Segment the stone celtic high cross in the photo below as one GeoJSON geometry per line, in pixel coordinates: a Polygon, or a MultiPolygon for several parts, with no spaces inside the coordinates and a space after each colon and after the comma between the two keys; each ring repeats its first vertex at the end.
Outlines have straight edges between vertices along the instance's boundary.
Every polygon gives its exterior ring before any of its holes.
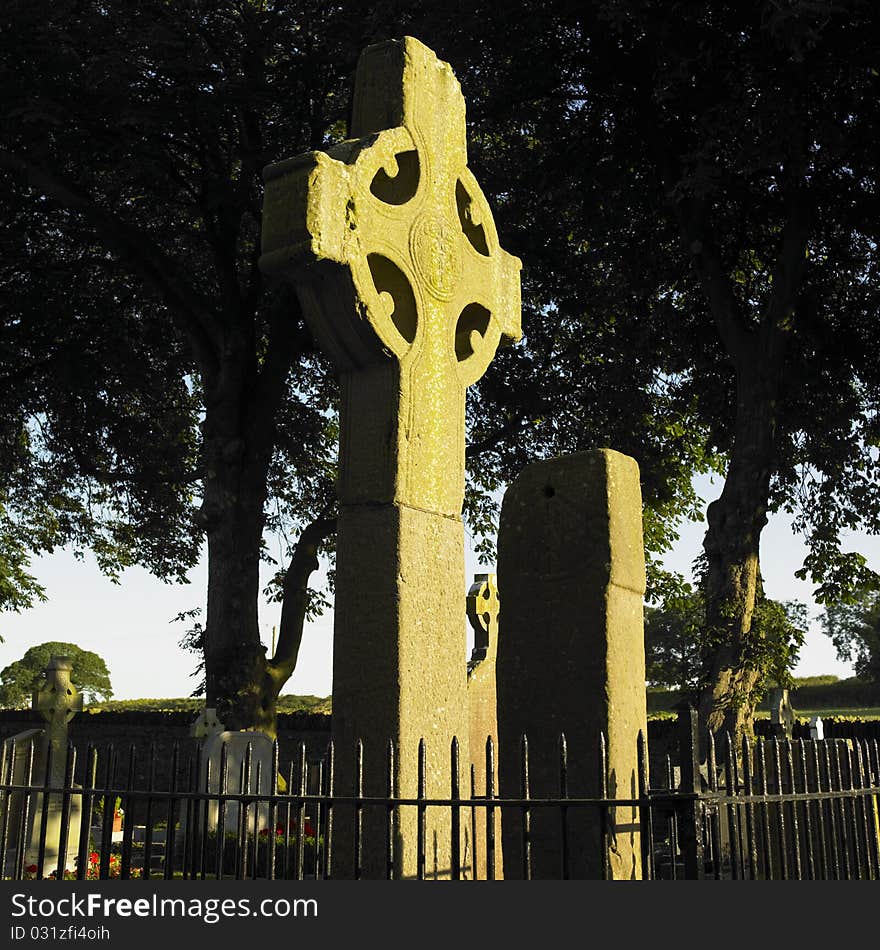
{"type": "MultiPolygon", "coordinates": [[[[366,48],[357,68],[350,140],[267,168],[261,266],[265,273],[293,281],[311,331],[339,370],[342,387],[333,689],[333,731],[338,740],[340,781],[344,781],[347,751],[358,736],[365,740],[366,780],[384,794],[381,762],[389,738],[398,746],[397,781],[401,795],[414,792],[417,741],[424,736],[428,749],[428,781],[437,794],[448,794],[449,748],[453,734],[466,746],[467,724],[463,610],[464,570],[461,513],[464,484],[464,403],[466,389],[487,370],[498,345],[520,337],[520,261],[501,249],[488,205],[467,165],[464,99],[451,68],[418,41],[409,37],[366,48]],[[371,779],[370,758],[380,766],[371,779]]],[[[399,869],[407,872],[409,843],[403,818],[399,869]]]]}

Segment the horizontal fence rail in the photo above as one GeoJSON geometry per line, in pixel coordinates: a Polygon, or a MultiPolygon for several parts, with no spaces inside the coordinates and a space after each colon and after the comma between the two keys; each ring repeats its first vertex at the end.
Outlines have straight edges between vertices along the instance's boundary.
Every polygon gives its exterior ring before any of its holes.
{"type": "Polygon", "coordinates": [[[477,788],[474,764],[462,760],[457,740],[450,747],[448,793],[427,795],[425,740],[419,744],[415,793],[402,796],[397,788],[397,751],[390,742],[383,757],[384,794],[365,793],[363,746],[350,750],[354,779],[350,789],[337,787],[338,752],[332,742],[317,755],[302,744],[282,776],[277,741],[266,758],[248,744],[240,761],[223,746],[218,757],[172,749],[169,780],[158,788],[156,749],[88,748],[84,757],[69,748],[42,756],[36,743],[4,743],[0,772],[0,876],[5,879],[330,879],[343,876],[339,854],[345,853],[345,877],[380,876],[470,880],[577,876],[578,851],[588,839],[598,851],[595,877],[614,877],[610,857],[621,834],[637,842],[640,876],[646,879],[871,879],[880,878],[880,758],[877,739],[759,740],[736,747],[727,737],[708,736],[700,759],[693,710],[684,710],[679,717],[679,747],[649,776],[647,740],[639,734],[633,798],[612,796],[605,741],[601,735],[593,764],[596,795],[577,795],[565,735],[553,751],[558,776],[554,790],[535,789],[527,737],[520,741],[517,788],[500,788],[494,743],[486,741],[483,787],[477,788]],[[449,865],[438,868],[430,817],[448,815],[449,865]],[[415,842],[415,864],[403,863],[401,827],[409,828],[415,842]],[[123,828],[113,831],[117,801],[123,828]]]}

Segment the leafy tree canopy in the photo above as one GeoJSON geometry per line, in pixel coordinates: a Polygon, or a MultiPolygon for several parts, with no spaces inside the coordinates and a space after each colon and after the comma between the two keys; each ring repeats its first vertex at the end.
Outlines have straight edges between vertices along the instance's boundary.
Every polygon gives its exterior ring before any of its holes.
{"type": "Polygon", "coordinates": [[[880,297],[877,135],[880,130],[880,75],[876,62],[877,6],[858,0],[837,5],[810,2],[758,3],[565,2],[521,3],[502,29],[480,30],[467,23],[460,56],[481,66],[464,77],[481,114],[475,119],[474,150],[498,204],[499,230],[524,261],[525,342],[499,359],[500,372],[486,375],[473,399],[472,418],[489,432],[512,428],[516,444],[485,455],[476,465],[503,481],[521,463],[516,453],[556,453],[594,444],[583,420],[595,418],[612,446],[633,455],[643,467],[646,497],[669,498],[669,511],[687,512],[687,496],[676,477],[658,482],[651,473],[713,466],[724,473],[724,489],[708,508],[704,596],[713,649],[705,653],[700,716],[714,730],[747,731],[763,671],[757,614],[761,534],[769,511],[787,510],[808,548],[799,575],[812,581],[819,601],[830,601],[857,586],[878,583],[863,556],[842,548],[845,531],[880,532],[880,363],[875,322],[880,297]],[[627,439],[617,415],[651,420],[627,439]],[[606,388],[628,395],[624,409],[606,388]]]}
{"type": "Polygon", "coordinates": [[[862,590],[849,601],[828,605],[822,619],[823,630],[831,639],[840,660],[853,664],[857,676],[880,682],[880,592],[873,590],[862,590]]]}
{"type": "MultiPolygon", "coordinates": [[[[493,106],[469,37],[452,16],[417,4],[215,3],[150,0],[125,11],[107,4],[13,0],[6,8],[9,41],[0,55],[0,182],[4,196],[2,284],[5,415],[0,472],[7,524],[37,552],[65,542],[93,547],[108,573],[138,560],[161,576],[178,579],[207,542],[209,575],[206,611],[187,637],[203,655],[208,698],[232,704],[225,720],[250,725],[271,717],[274,698],[295,665],[303,618],[322,604],[305,582],[333,533],[337,390],[287,288],[266,286],[257,267],[264,165],[333,142],[344,135],[354,67],[364,45],[409,30],[454,63],[468,89],[476,122],[493,106]],[[258,566],[268,530],[291,538],[272,591],[283,602],[277,656],[262,657],[257,624],[258,566]]],[[[646,359],[635,373],[626,346],[614,344],[616,316],[596,331],[592,357],[562,360],[554,390],[524,414],[495,411],[493,399],[470,407],[472,484],[466,514],[477,536],[493,529],[493,491],[524,462],[538,455],[603,443],[639,454],[645,481],[649,549],[661,548],[670,516],[693,508],[689,468],[706,460],[646,359]],[[590,393],[574,394],[556,440],[540,444],[528,435],[535,418],[543,421],[584,366],[596,368],[590,393]],[[509,447],[504,470],[485,464],[505,441],[509,447]]],[[[551,338],[535,318],[533,345],[519,367],[524,376],[556,369],[551,338]],[[539,353],[542,332],[550,351],[539,353]]],[[[475,149],[472,164],[496,204],[505,201],[491,149],[475,149]]],[[[492,371],[502,392],[517,383],[517,361],[492,371]]],[[[16,574],[17,597],[27,600],[26,577],[16,574]]],[[[528,312],[538,315],[546,301],[537,297],[528,312]]],[[[478,3],[473,15],[496,15],[478,3]]]]}
{"type": "Polygon", "coordinates": [[[0,491],[6,516],[42,549],[71,536],[107,552],[107,566],[134,558],[171,573],[207,541],[210,573],[202,648],[209,697],[231,697],[227,721],[262,722],[295,664],[302,619],[314,601],[305,580],[332,531],[336,389],[288,290],[264,286],[258,268],[263,166],[343,137],[356,56],[368,42],[409,31],[451,62],[465,89],[471,125],[470,163],[489,198],[505,246],[523,259],[524,343],[501,354],[468,402],[472,485],[466,512],[477,534],[494,527],[494,495],[528,460],[605,444],[634,456],[642,469],[648,551],[661,553],[672,540],[676,518],[697,514],[690,475],[707,467],[726,472],[725,490],[709,513],[706,607],[717,653],[706,675],[721,706],[759,681],[755,600],[760,536],[768,509],[790,508],[810,547],[803,569],[823,599],[873,577],[862,558],[840,551],[841,530],[880,528],[878,464],[877,209],[878,76],[874,43],[878,14],[871,3],[681,3],[671,10],[659,0],[442,5],[389,2],[144,2],[132,9],[97,3],[12,0],[7,6],[0,101],[3,285],[10,312],[0,330],[14,344],[0,374],[15,381],[20,353],[35,390],[7,385],[0,491]],[[277,656],[267,661],[260,651],[256,607],[264,529],[303,529],[277,584],[285,607],[277,656]],[[55,374],[82,361],[99,383],[94,392],[50,388],[55,374]],[[70,345],[50,360],[56,338],[70,345]]]}
{"type": "Polygon", "coordinates": [[[30,708],[33,691],[38,689],[45,669],[53,655],[66,656],[71,662],[71,680],[87,701],[108,700],[113,696],[109,673],[105,661],[96,653],[83,649],[72,643],[50,641],[29,648],[21,659],[14,662],[0,671],[0,708],[30,708]]]}
{"type": "Polygon", "coordinates": [[[0,343],[0,496],[5,536],[20,549],[3,574],[6,603],[24,605],[35,593],[21,552],[47,551],[62,543],[92,548],[110,576],[137,561],[168,580],[181,580],[208,542],[209,584],[203,646],[210,690],[251,706],[238,709],[246,726],[264,706],[270,721],[274,695],[255,700],[260,689],[276,694],[295,664],[302,618],[317,606],[306,582],[319,547],[332,531],[335,388],[286,288],[265,288],[258,267],[263,166],[339,137],[348,101],[344,91],[364,39],[343,10],[317,3],[145,3],[129,10],[98,3],[14,2],[3,10],[6,41],[0,54],[0,186],[3,190],[0,343]],[[299,551],[301,570],[280,569],[275,591],[285,599],[279,651],[271,677],[259,652],[257,605],[264,528],[289,536],[288,557],[299,551]],[[319,526],[297,550],[296,531],[320,518],[319,526]]]}
{"type": "MultiPolygon", "coordinates": [[[[684,585],[667,595],[661,607],[646,607],[645,621],[646,677],[649,685],[675,689],[696,698],[701,682],[704,654],[714,649],[707,626],[704,598],[700,591],[684,585]]],[[[788,687],[795,686],[791,673],[797,663],[808,627],[806,604],[796,601],[779,602],[762,596],[758,601],[754,623],[757,635],[762,645],[759,663],[762,673],[755,689],[759,694],[774,685],[788,687]]]]}
{"type": "Polygon", "coordinates": [[[847,529],[880,531],[880,472],[878,458],[880,363],[874,320],[879,301],[877,183],[880,80],[872,41],[878,13],[872,3],[682,4],[611,2],[575,4],[554,1],[522,4],[505,18],[508,29],[473,33],[458,55],[482,69],[462,72],[474,106],[472,160],[485,170],[480,180],[495,196],[500,231],[523,260],[525,343],[502,354],[502,370],[483,379],[472,411],[487,432],[508,423],[518,431],[510,446],[481,464],[506,476],[527,455],[570,451],[602,434],[643,463],[648,496],[661,484],[653,472],[668,472],[683,460],[726,472],[738,441],[736,406],[764,384],[748,372],[770,359],[778,385],[766,510],[787,509],[809,544],[802,575],[814,581],[821,600],[873,576],[862,557],[840,550],[840,534],[847,529]],[[797,282],[786,300],[786,316],[769,328],[787,261],[781,254],[797,228],[802,234],[797,282]],[[621,439],[619,413],[647,420],[648,432],[621,439]],[[769,339],[778,331],[786,340],[776,360],[769,339]]]}

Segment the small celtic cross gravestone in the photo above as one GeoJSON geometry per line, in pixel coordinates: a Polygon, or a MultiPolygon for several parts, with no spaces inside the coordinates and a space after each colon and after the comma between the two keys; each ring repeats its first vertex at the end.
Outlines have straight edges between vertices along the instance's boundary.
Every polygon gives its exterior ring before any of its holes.
{"type": "Polygon", "coordinates": [[[33,695],[32,704],[33,708],[47,723],[45,734],[45,746],[47,755],[51,746],[52,754],[50,784],[57,786],[63,784],[68,732],[68,725],[75,715],[83,710],[83,699],[71,680],[71,662],[66,656],[52,656],[44,672],[43,681],[33,695]]]}
{"type": "Polygon", "coordinates": [[[497,646],[498,620],[500,609],[496,578],[495,574],[482,573],[474,575],[474,581],[468,592],[466,600],[466,613],[474,634],[474,645],[468,667],[468,672],[472,673],[480,663],[488,659],[494,661],[497,646]]]}
{"type": "Polygon", "coordinates": [[[13,785],[43,787],[57,791],[12,792],[8,799],[4,827],[8,827],[9,839],[7,843],[23,866],[37,865],[36,877],[47,876],[61,865],[62,871],[70,865],[77,852],[82,812],[82,798],[74,793],[64,804],[68,745],[68,724],[83,707],[82,698],[71,681],[71,665],[68,657],[52,656],[44,671],[42,681],[32,696],[32,710],[47,722],[45,728],[32,728],[11,737],[4,743],[7,762],[12,771],[13,785]],[[27,804],[26,823],[24,809],[27,804]]]}
{"type": "MultiPolygon", "coordinates": [[[[363,738],[367,793],[385,793],[383,758],[389,738],[397,745],[397,782],[400,795],[415,793],[418,739],[427,740],[427,793],[448,794],[449,750],[453,734],[466,746],[466,680],[461,600],[464,571],[461,513],[464,485],[464,410],[466,389],[485,372],[499,343],[516,341],[520,333],[520,261],[500,248],[489,206],[467,165],[464,99],[451,68],[418,41],[409,37],[369,47],[361,56],[356,77],[350,140],[267,168],[261,265],[265,273],[292,280],[311,331],[339,370],[341,389],[339,500],[333,678],[333,735],[337,741],[340,783],[345,783],[355,739],[363,738]]],[[[403,817],[397,871],[406,875],[414,866],[415,838],[403,817]]],[[[437,874],[449,874],[448,857],[434,853],[437,874]]],[[[437,841],[449,841],[449,834],[438,827],[437,841]]]]}
{"type": "MultiPolygon", "coordinates": [[[[490,573],[475,574],[466,599],[466,613],[474,633],[474,646],[467,666],[468,678],[469,739],[472,768],[471,778],[476,796],[488,794],[487,746],[490,736],[492,741],[494,795],[499,793],[497,696],[496,687],[496,662],[498,643],[500,607],[496,574],[490,573]]],[[[497,880],[503,877],[501,811],[495,813],[495,844],[494,875],[497,880]]],[[[471,820],[475,842],[487,841],[487,816],[484,809],[476,809],[471,820]]],[[[484,847],[476,850],[473,870],[474,878],[483,880],[490,874],[484,847]]]]}

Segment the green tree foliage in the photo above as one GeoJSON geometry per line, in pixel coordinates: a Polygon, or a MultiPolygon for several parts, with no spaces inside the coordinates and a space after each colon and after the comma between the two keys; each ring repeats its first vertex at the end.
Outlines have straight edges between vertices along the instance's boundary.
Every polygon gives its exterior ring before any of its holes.
{"type": "MultiPolygon", "coordinates": [[[[33,552],[65,543],[92,548],[110,574],[138,561],[168,579],[180,579],[206,542],[210,569],[203,640],[208,697],[228,723],[272,729],[275,698],[295,666],[304,617],[316,604],[306,582],[333,527],[334,385],[312,343],[289,290],[265,288],[258,267],[263,167],[271,161],[326,144],[344,128],[348,82],[364,39],[341,9],[315,3],[142,3],[131,9],[91,2],[14,2],[5,6],[0,107],[0,186],[3,192],[2,361],[4,422],[0,481],[9,536],[27,539],[33,552]],[[268,659],[261,650],[257,614],[264,529],[288,533],[291,541],[275,587],[284,604],[277,652],[268,659]]],[[[5,574],[21,603],[29,596],[24,575],[5,574]]]]}
{"type": "MultiPolygon", "coordinates": [[[[660,607],[646,607],[645,614],[646,675],[648,685],[676,689],[696,700],[703,684],[704,656],[717,648],[712,641],[712,632],[706,623],[706,607],[702,593],[685,585],[677,591],[668,595],[660,607]]],[[[796,666],[808,626],[806,605],[796,601],[779,602],[759,596],[753,621],[756,634],[752,664],[761,672],[755,688],[759,695],[772,685],[794,687],[791,670],[796,666]]]]}
{"type": "MultiPolygon", "coordinates": [[[[45,600],[45,590],[28,571],[29,561],[28,553],[31,539],[29,535],[22,537],[21,526],[9,524],[5,519],[5,508],[0,507],[0,611],[11,611],[18,612],[32,605],[35,600],[45,600]]],[[[0,634],[0,643],[4,640],[0,634]]]]}
{"type": "Polygon", "coordinates": [[[697,689],[699,682],[701,650],[701,634],[705,624],[705,609],[701,596],[688,588],[667,596],[661,607],[645,606],[645,631],[646,677],[648,685],[680,690],[686,693],[692,693],[697,689]]]}
{"type": "Polygon", "coordinates": [[[87,701],[108,700],[112,697],[112,688],[108,670],[105,661],[96,653],[83,649],[72,643],[52,641],[33,646],[27,650],[22,658],[5,667],[0,673],[0,707],[13,709],[30,707],[33,692],[38,689],[45,669],[53,655],[68,657],[71,663],[71,680],[87,701]]]}
{"type": "MultiPolygon", "coordinates": [[[[110,573],[138,560],[162,576],[182,574],[206,542],[209,574],[205,614],[184,638],[203,655],[207,697],[228,724],[271,729],[276,699],[296,663],[304,618],[323,604],[307,582],[335,528],[336,385],[307,331],[290,288],[265,286],[258,268],[263,166],[344,136],[354,66],[364,45],[409,30],[454,62],[462,77],[478,79],[479,63],[456,20],[414,4],[223,3],[147,1],[130,10],[93,2],[13,2],[7,5],[0,105],[0,184],[8,213],[0,225],[3,243],[4,377],[10,420],[0,486],[10,483],[6,515],[35,552],[66,542],[94,548],[110,573]],[[275,656],[265,657],[257,625],[258,571],[267,532],[291,538],[270,593],[283,603],[275,656]]],[[[577,445],[609,443],[625,451],[640,446],[650,512],[694,507],[689,490],[690,439],[678,413],[614,344],[611,321],[597,335],[594,364],[607,363],[597,399],[572,396],[578,407],[612,401],[591,423],[580,413],[577,445]]],[[[478,536],[493,529],[493,491],[529,457],[574,445],[567,436],[524,452],[533,416],[553,408],[546,397],[526,414],[528,426],[472,403],[470,460],[481,492],[470,493],[466,515],[478,536]],[[500,450],[496,423],[508,447],[504,473],[476,461],[500,450]]],[[[576,355],[558,375],[555,396],[564,392],[583,363],[576,355]]],[[[492,153],[486,148],[474,166],[493,189],[492,153]]],[[[553,367],[553,352],[541,355],[535,346],[525,370],[553,367]]],[[[501,390],[517,381],[503,364],[497,374],[501,390]]],[[[477,112],[489,86],[472,82],[477,112]]]]}
{"type": "MultiPolygon", "coordinates": [[[[714,650],[706,653],[700,709],[704,724],[736,734],[748,732],[763,671],[754,666],[760,634],[755,619],[761,533],[769,511],[786,510],[809,549],[799,575],[812,581],[820,601],[877,578],[861,556],[841,549],[841,532],[880,530],[880,472],[877,449],[880,370],[875,318],[880,300],[877,197],[880,82],[874,44],[880,13],[873,3],[757,3],[565,2],[524,2],[493,30],[462,21],[461,57],[481,66],[465,78],[478,105],[473,151],[497,199],[499,230],[524,261],[525,342],[500,358],[473,398],[472,418],[490,434],[512,430],[516,446],[485,454],[478,465],[503,481],[524,455],[569,451],[592,444],[594,421],[606,418],[609,444],[633,455],[644,468],[646,499],[668,499],[672,513],[689,509],[675,468],[721,467],[723,490],[708,508],[704,597],[714,650]],[[619,415],[647,421],[624,439],[619,415]]],[[[645,538],[655,545],[649,518],[645,538]]]]}
{"type": "MultiPolygon", "coordinates": [[[[10,467],[0,474],[5,510],[37,538],[74,534],[108,549],[108,559],[185,560],[201,539],[208,545],[209,576],[204,628],[198,631],[209,699],[228,724],[271,729],[275,699],[295,665],[304,615],[316,605],[307,580],[334,532],[335,387],[287,289],[265,287],[257,267],[263,166],[344,136],[351,77],[364,44],[408,31],[454,65],[469,103],[471,165],[491,202],[504,245],[523,259],[524,343],[501,354],[468,400],[470,493],[466,513],[476,533],[492,533],[497,491],[532,459],[606,444],[636,457],[642,471],[647,550],[660,554],[674,539],[674,522],[700,509],[690,486],[694,471],[722,470],[726,484],[707,514],[705,600],[714,653],[705,652],[703,716],[713,728],[746,729],[762,670],[755,667],[760,536],[768,511],[788,508],[810,547],[803,569],[824,599],[872,578],[863,559],[840,551],[841,530],[880,528],[876,403],[880,380],[876,311],[878,73],[873,42],[879,15],[871,3],[706,3],[523,1],[512,8],[502,4],[223,2],[147,0],[133,8],[69,0],[13,0],[4,7],[0,128],[4,286],[11,318],[0,326],[15,342],[10,375],[21,351],[39,380],[42,352],[69,321],[51,322],[46,311],[101,324],[72,323],[70,362],[89,357],[92,331],[99,358],[89,366],[114,420],[124,416],[126,386],[113,387],[112,325],[118,311],[138,328],[118,371],[125,381],[141,359],[154,375],[131,410],[145,420],[156,414],[146,395],[166,392],[162,425],[127,442],[108,420],[95,453],[73,454],[75,426],[56,427],[56,459],[76,464],[53,484],[53,456],[41,448],[45,411],[11,404],[10,467]],[[276,655],[267,659],[258,642],[259,562],[267,529],[291,532],[276,588],[284,608],[276,655]],[[161,462],[167,497],[129,509],[128,474],[161,462]],[[124,445],[163,448],[159,459],[126,457],[124,445]],[[22,471],[20,495],[10,496],[8,471],[22,471]],[[179,548],[164,546],[166,509],[179,548]],[[145,553],[151,524],[161,540],[145,553]]],[[[70,408],[99,418],[103,399],[78,393],[70,408]]]]}
{"type": "Polygon", "coordinates": [[[831,639],[840,660],[853,664],[857,676],[880,683],[880,592],[873,590],[862,590],[851,601],[828,605],[822,618],[823,630],[831,639]]]}

